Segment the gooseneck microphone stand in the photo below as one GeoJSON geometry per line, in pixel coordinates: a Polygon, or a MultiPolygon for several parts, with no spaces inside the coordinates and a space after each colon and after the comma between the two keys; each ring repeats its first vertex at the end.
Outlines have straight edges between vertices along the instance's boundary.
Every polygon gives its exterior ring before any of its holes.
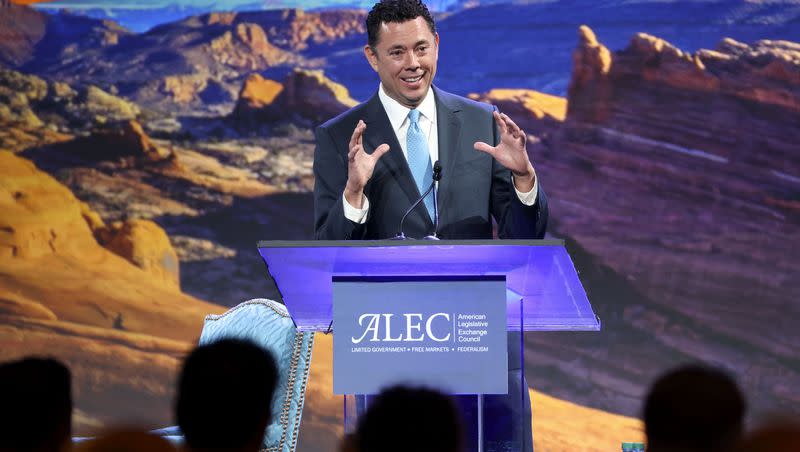
{"type": "MultiPolygon", "coordinates": [[[[403,231],[404,222],[407,217],[425,198],[436,186],[441,177],[442,168],[440,163],[437,159],[433,166],[433,181],[425,192],[410,206],[401,219],[397,236],[394,237],[390,240],[406,240],[410,237],[406,237],[403,231]]],[[[438,218],[437,193],[434,192],[434,226],[435,228],[433,236],[426,236],[425,239],[439,240],[436,236],[438,229],[438,218]]]]}
{"type": "Polygon", "coordinates": [[[442,175],[442,169],[440,164],[438,160],[434,163],[433,172],[433,177],[432,188],[437,187],[433,195],[434,217],[434,230],[432,235],[428,235],[423,238],[423,240],[440,240],[438,236],[439,219],[438,200],[438,184],[441,179],[442,175]]]}

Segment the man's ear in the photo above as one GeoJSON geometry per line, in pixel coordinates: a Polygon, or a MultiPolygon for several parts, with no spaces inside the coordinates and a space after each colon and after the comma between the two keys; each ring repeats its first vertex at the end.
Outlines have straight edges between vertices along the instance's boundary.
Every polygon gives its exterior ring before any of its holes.
{"type": "Polygon", "coordinates": [[[364,53],[366,58],[368,62],[375,72],[378,72],[378,58],[377,54],[373,51],[372,47],[368,45],[364,45],[364,53]]]}

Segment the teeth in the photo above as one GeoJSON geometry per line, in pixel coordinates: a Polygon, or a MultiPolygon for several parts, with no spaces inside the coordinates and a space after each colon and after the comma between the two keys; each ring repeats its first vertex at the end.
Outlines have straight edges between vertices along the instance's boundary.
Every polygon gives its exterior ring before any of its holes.
{"type": "Polygon", "coordinates": [[[419,76],[415,78],[408,78],[404,79],[404,81],[412,83],[417,81],[422,77],[420,76],[419,76]]]}

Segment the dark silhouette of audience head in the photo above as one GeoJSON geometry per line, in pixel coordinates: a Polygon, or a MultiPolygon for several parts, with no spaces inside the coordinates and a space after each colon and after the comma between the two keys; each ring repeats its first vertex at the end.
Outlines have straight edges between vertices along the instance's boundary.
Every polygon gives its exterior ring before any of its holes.
{"type": "Polygon", "coordinates": [[[357,436],[355,432],[349,433],[344,435],[339,444],[339,452],[358,452],[357,436]]]}
{"type": "Polygon", "coordinates": [[[672,370],[656,380],[645,400],[643,416],[649,452],[678,451],[699,451],[708,452],[728,450],[742,435],[745,401],[737,385],[731,377],[719,370],[710,367],[698,365],[689,365],[672,370]]]}
{"type": "Polygon", "coordinates": [[[747,435],[734,450],[734,452],[797,452],[800,448],[800,423],[786,419],[770,422],[747,435]]]}
{"type": "Polygon", "coordinates": [[[0,386],[3,392],[1,405],[2,417],[0,421],[0,451],[59,451],[68,449],[71,441],[71,417],[72,413],[71,376],[68,368],[54,359],[42,358],[28,358],[0,365],[0,386]]]}
{"type": "Polygon", "coordinates": [[[439,392],[430,389],[396,386],[383,391],[373,399],[365,414],[359,419],[356,433],[354,437],[355,447],[359,452],[462,452],[462,428],[459,414],[451,398],[439,392]]]}
{"type": "Polygon", "coordinates": [[[225,339],[214,343],[197,347],[186,359],[179,379],[176,409],[177,422],[185,436],[186,445],[192,450],[215,450],[256,451],[260,448],[266,427],[270,422],[271,403],[278,378],[278,370],[272,355],[253,343],[236,339],[225,339]]]}

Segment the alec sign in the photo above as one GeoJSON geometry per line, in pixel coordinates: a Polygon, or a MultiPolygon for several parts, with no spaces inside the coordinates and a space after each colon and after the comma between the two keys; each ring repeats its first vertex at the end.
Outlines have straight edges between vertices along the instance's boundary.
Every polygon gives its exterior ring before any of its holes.
{"type": "Polygon", "coordinates": [[[333,287],[334,371],[334,394],[372,394],[394,384],[424,385],[453,394],[505,394],[508,390],[507,367],[506,284],[502,277],[453,277],[446,279],[401,280],[395,279],[335,279],[333,287]]]}

